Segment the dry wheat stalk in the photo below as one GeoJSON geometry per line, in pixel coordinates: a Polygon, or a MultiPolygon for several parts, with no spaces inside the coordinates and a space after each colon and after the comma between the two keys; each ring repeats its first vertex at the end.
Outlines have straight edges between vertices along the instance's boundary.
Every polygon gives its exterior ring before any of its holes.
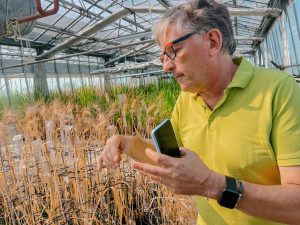
{"type": "Polygon", "coordinates": [[[7,112],[0,124],[1,151],[0,192],[0,216],[6,224],[134,224],[138,221],[151,224],[194,224],[196,215],[193,199],[183,196],[174,196],[165,188],[138,173],[131,168],[131,160],[126,157],[122,160],[121,167],[117,172],[105,168],[102,176],[96,171],[96,161],[104,147],[106,139],[114,133],[129,134],[135,134],[141,137],[149,137],[151,130],[155,124],[153,119],[159,111],[159,103],[148,106],[143,101],[127,98],[114,103],[110,98],[111,106],[106,112],[93,105],[94,114],[89,108],[82,108],[70,103],[66,105],[56,100],[48,105],[40,102],[28,109],[23,117],[7,112]],[[141,119],[144,113],[146,119],[141,119]],[[8,130],[9,126],[15,129],[8,130]]]}

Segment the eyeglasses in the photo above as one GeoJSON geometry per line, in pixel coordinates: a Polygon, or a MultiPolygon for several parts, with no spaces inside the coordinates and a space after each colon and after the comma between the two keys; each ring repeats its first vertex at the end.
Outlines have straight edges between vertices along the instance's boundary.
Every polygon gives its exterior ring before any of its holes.
{"type": "Polygon", "coordinates": [[[172,60],[174,60],[176,57],[176,52],[173,47],[176,44],[185,40],[189,38],[194,34],[198,32],[192,32],[180,37],[173,41],[167,43],[165,47],[165,49],[160,56],[160,60],[163,64],[164,63],[165,55],[166,55],[172,60]]]}

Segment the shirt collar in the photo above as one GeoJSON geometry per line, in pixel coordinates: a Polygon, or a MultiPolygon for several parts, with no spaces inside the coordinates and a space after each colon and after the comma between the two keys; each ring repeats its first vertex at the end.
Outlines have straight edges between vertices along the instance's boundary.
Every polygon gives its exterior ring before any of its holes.
{"type": "Polygon", "coordinates": [[[245,59],[241,57],[237,58],[233,58],[233,62],[238,66],[238,68],[235,73],[233,79],[229,85],[228,88],[238,87],[243,88],[247,87],[247,86],[252,78],[253,74],[254,66],[245,59]]]}

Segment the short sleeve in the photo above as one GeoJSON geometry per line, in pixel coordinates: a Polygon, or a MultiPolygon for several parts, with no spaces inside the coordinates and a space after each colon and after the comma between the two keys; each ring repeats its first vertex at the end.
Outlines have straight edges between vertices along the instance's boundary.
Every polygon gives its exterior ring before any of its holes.
{"type": "Polygon", "coordinates": [[[300,165],[300,88],[292,76],[288,76],[279,84],[277,89],[274,95],[273,102],[273,120],[271,134],[271,144],[277,159],[278,166],[293,166],[300,165]]]}

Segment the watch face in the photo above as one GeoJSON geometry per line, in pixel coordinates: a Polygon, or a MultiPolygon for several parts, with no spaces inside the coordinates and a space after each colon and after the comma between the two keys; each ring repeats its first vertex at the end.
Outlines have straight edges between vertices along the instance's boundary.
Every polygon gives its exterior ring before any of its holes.
{"type": "Polygon", "coordinates": [[[235,208],[235,207],[239,200],[240,196],[240,194],[236,192],[226,189],[225,189],[221,197],[218,202],[219,202],[220,205],[231,209],[235,208]]]}

